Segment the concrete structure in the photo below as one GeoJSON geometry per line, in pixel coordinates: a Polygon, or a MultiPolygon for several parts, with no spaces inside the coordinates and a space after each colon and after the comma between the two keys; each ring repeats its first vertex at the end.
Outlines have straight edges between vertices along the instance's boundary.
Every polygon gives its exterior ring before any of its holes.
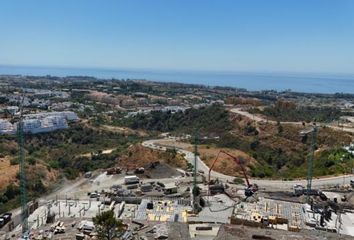
{"type": "Polygon", "coordinates": [[[79,119],[76,113],[71,111],[65,111],[61,112],[44,112],[33,114],[28,114],[23,116],[27,119],[42,119],[48,117],[59,117],[64,118],[68,121],[75,121],[79,119]]]}
{"type": "Polygon", "coordinates": [[[23,120],[24,128],[24,132],[26,133],[30,133],[34,134],[39,133],[56,131],[57,130],[69,128],[68,127],[67,121],[63,117],[53,116],[49,116],[42,119],[25,119],[23,120]]]}
{"type": "Polygon", "coordinates": [[[217,194],[219,195],[209,196],[203,197],[203,199],[206,204],[206,205],[198,215],[194,216],[190,216],[188,219],[189,222],[208,223],[230,223],[230,219],[232,215],[233,211],[233,209],[236,203],[227,196],[224,194],[217,194]]]}
{"type": "Polygon", "coordinates": [[[27,88],[23,88],[23,91],[32,95],[36,97],[49,97],[51,96],[59,98],[67,98],[70,96],[69,93],[61,91],[55,91],[44,89],[39,89],[27,88]]]}
{"type": "Polygon", "coordinates": [[[165,112],[170,111],[172,112],[170,113],[175,113],[179,111],[185,112],[184,111],[188,109],[189,109],[189,107],[175,106],[167,106],[163,108],[160,110],[165,112]]]}
{"type": "Polygon", "coordinates": [[[16,132],[16,127],[7,120],[3,119],[0,119],[0,134],[15,134],[16,132]]]}
{"type": "Polygon", "coordinates": [[[141,220],[155,221],[166,222],[187,222],[187,212],[192,210],[190,206],[180,205],[177,200],[155,200],[143,199],[137,210],[136,215],[136,219],[141,220]]]}
{"type": "Polygon", "coordinates": [[[19,111],[19,107],[17,106],[9,106],[5,108],[6,111],[13,115],[14,115],[19,111]]]}
{"type": "Polygon", "coordinates": [[[233,217],[231,222],[235,224],[241,224],[249,226],[259,227],[264,225],[266,226],[270,225],[276,228],[281,229],[292,231],[298,231],[304,227],[305,223],[305,218],[303,208],[303,204],[280,201],[273,200],[260,198],[260,200],[256,203],[243,203],[236,205],[233,217]]]}
{"type": "MultiPolygon", "coordinates": [[[[64,112],[48,112],[33,114],[24,115],[23,123],[24,127],[24,132],[34,134],[39,133],[50,132],[62,129],[68,128],[68,121],[74,121],[78,120],[78,116],[74,112],[66,111],[64,112]]],[[[0,134],[16,134],[17,124],[11,124],[8,120],[0,119],[0,134]]]]}

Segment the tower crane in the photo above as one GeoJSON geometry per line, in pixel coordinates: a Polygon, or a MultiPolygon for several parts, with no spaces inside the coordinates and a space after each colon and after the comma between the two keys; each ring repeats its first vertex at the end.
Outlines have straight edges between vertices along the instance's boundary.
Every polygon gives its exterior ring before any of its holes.
{"type": "Polygon", "coordinates": [[[309,204],[310,200],[311,190],[312,186],[313,170],[313,165],[315,150],[316,150],[317,140],[318,128],[315,122],[314,124],[311,128],[304,130],[300,132],[300,136],[304,137],[311,134],[312,139],[311,140],[311,151],[310,155],[307,160],[307,168],[308,166],[307,173],[307,197],[307,201],[309,204]]]}
{"type": "Polygon", "coordinates": [[[28,224],[28,218],[27,195],[27,189],[26,185],[27,185],[25,160],[24,151],[24,138],[23,113],[23,109],[24,95],[22,95],[22,99],[20,99],[19,108],[19,116],[14,116],[14,119],[18,121],[17,127],[18,147],[19,151],[18,155],[19,161],[20,186],[21,211],[21,215],[22,235],[23,239],[28,239],[28,233],[29,229],[28,224]]]}
{"type": "MultiPolygon", "coordinates": [[[[220,155],[223,154],[224,154],[232,158],[235,163],[240,166],[243,174],[246,181],[247,186],[245,189],[245,196],[248,197],[252,196],[258,189],[258,187],[256,184],[252,184],[250,183],[245,170],[239,158],[223,150],[220,150],[217,156],[212,165],[209,169],[208,178],[209,188],[210,186],[210,180],[211,172],[215,164],[218,160],[220,155]]],[[[210,190],[209,191],[210,193],[210,190]]]]}

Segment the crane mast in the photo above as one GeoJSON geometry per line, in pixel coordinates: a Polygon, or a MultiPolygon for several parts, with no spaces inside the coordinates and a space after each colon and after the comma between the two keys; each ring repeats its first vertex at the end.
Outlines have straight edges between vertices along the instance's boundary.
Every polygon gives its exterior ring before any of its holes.
{"type": "Polygon", "coordinates": [[[307,200],[309,203],[310,199],[310,194],[312,186],[313,172],[313,166],[314,156],[316,148],[317,140],[317,126],[314,126],[312,132],[311,152],[311,154],[308,160],[308,164],[307,183],[307,200]]]}
{"type": "Polygon", "coordinates": [[[27,203],[27,199],[26,178],[26,174],[24,156],[24,144],[23,127],[22,114],[21,112],[20,122],[19,120],[17,132],[18,133],[19,153],[19,161],[20,175],[20,179],[21,209],[21,215],[22,229],[22,233],[25,235],[28,231],[28,218],[27,203]]]}
{"type": "Polygon", "coordinates": [[[307,202],[310,203],[310,197],[312,189],[313,169],[313,164],[315,151],[316,149],[318,128],[315,123],[311,128],[301,131],[300,134],[303,137],[308,135],[311,134],[311,151],[310,155],[307,159],[307,202]]]}
{"type": "Polygon", "coordinates": [[[26,184],[27,186],[26,171],[25,161],[24,144],[24,132],[23,113],[23,109],[24,95],[23,95],[19,105],[19,112],[20,114],[18,120],[17,128],[18,150],[19,169],[20,181],[20,190],[21,212],[21,218],[22,232],[22,236],[24,239],[28,239],[28,234],[29,229],[28,224],[28,218],[27,195],[27,189],[26,184]]]}

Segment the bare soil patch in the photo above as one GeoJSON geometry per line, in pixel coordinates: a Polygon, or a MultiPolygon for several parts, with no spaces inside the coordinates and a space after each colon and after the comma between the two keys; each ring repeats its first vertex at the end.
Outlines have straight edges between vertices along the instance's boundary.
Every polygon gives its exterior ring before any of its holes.
{"type": "Polygon", "coordinates": [[[2,190],[8,186],[9,184],[17,181],[16,176],[16,175],[19,170],[19,165],[11,165],[10,162],[10,157],[3,157],[5,158],[0,158],[0,190],[2,190]]]}

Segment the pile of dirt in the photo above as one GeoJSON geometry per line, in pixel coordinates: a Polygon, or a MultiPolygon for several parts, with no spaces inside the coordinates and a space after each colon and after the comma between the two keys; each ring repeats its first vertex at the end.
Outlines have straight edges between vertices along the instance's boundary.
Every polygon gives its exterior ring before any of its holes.
{"type": "Polygon", "coordinates": [[[145,165],[147,166],[144,166],[145,171],[142,175],[147,178],[151,178],[155,179],[162,178],[167,178],[176,177],[181,175],[181,173],[179,172],[174,168],[167,164],[163,163],[156,162],[156,163],[145,165]]]}

